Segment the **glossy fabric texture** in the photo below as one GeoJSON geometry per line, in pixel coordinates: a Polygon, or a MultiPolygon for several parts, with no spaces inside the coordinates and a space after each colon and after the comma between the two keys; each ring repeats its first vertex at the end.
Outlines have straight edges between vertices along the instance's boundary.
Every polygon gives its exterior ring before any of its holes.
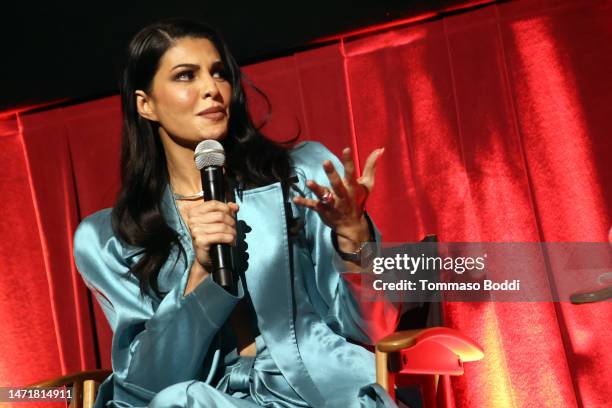
{"type": "MultiPolygon", "coordinates": [[[[377,168],[377,184],[368,201],[368,209],[388,243],[420,240],[425,233],[435,233],[445,242],[495,241],[606,242],[612,221],[612,169],[611,163],[612,105],[612,9],[610,0],[516,0],[355,36],[343,36],[336,42],[243,67],[244,72],[269,96],[273,109],[271,121],[263,130],[275,140],[286,140],[299,133],[305,139],[321,141],[338,155],[344,146],[351,146],[361,164],[372,149],[383,146],[387,148],[377,168]]],[[[118,95],[35,112],[0,114],[0,196],[0,237],[0,317],[4,325],[0,345],[3,355],[21,358],[0,358],[0,385],[22,385],[85,369],[110,368],[112,332],[96,301],[91,313],[89,293],[72,263],[72,240],[78,221],[113,203],[119,184],[121,110],[118,95]]],[[[466,366],[466,375],[452,379],[456,407],[608,407],[612,396],[612,354],[608,352],[612,330],[612,302],[577,305],[566,303],[443,304],[446,325],[460,330],[483,346],[487,358],[466,366]]],[[[249,97],[250,104],[261,102],[254,119],[261,124],[267,104],[254,91],[249,97]]]]}
{"type": "MultiPolygon", "coordinates": [[[[236,202],[241,206],[238,215],[238,237],[245,237],[236,247],[245,249],[234,260],[241,278],[239,294],[233,297],[208,278],[187,296],[182,297],[194,255],[190,236],[167,189],[161,206],[168,223],[180,233],[182,243],[187,252],[187,262],[178,257],[176,248],[159,274],[160,290],[169,292],[162,300],[154,296],[140,297],[138,283],[134,277],[126,274],[130,265],[137,261],[142,251],[125,246],[113,235],[110,225],[110,210],[103,210],[85,219],[75,233],[75,259],[80,272],[102,307],[113,330],[113,376],[102,387],[97,403],[98,408],[111,398],[117,406],[145,406],[154,398],[151,406],[169,406],[182,391],[190,406],[208,406],[206,401],[219,399],[218,406],[243,406],[244,402],[231,403],[234,399],[252,401],[250,406],[291,407],[313,406],[320,407],[395,406],[378,386],[366,387],[375,381],[374,355],[363,347],[348,342],[346,338],[371,344],[371,336],[381,331],[362,317],[358,301],[341,276],[343,266],[331,244],[331,231],[314,211],[291,206],[292,215],[301,217],[306,222],[302,234],[290,243],[287,235],[285,200],[279,183],[237,193],[236,202]],[[245,296],[245,288],[249,292],[255,312],[259,331],[257,359],[232,359],[236,352],[231,337],[226,335],[226,320],[234,306],[245,296]],[[229,400],[221,391],[237,395],[229,400]],[[202,384],[190,384],[195,379],[202,384]]],[[[320,163],[329,158],[339,170],[342,164],[328,150],[318,143],[304,143],[291,152],[299,182],[294,191],[306,192],[305,181],[311,178],[322,184],[329,184],[320,163]]]]}

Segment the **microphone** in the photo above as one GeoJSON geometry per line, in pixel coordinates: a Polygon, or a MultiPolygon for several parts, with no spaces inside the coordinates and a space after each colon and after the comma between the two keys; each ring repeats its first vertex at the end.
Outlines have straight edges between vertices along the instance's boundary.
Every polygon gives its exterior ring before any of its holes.
{"type": "MultiPolygon", "coordinates": [[[[225,187],[223,171],[223,166],[225,162],[225,155],[223,147],[220,143],[214,140],[204,140],[197,145],[194,154],[194,158],[196,166],[201,173],[201,177],[204,199],[207,200],[216,200],[225,203],[225,187]]],[[[237,283],[234,277],[231,254],[231,247],[227,244],[212,244],[210,250],[210,255],[213,267],[213,280],[231,294],[237,295],[237,283]]]]}

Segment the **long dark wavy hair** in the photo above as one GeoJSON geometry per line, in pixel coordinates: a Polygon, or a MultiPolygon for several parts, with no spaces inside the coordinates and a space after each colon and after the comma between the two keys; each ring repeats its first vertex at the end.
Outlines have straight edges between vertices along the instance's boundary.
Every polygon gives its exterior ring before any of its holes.
{"type": "Polygon", "coordinates": [[[149,293],[150,288],[159,298],[165,295],[159,288],[157,280],[161,266],[168,260],[173,246],[177,245],[180,254],[185,255],[177,232],[168,225],[161,211],[161,201],[169,179],[164,150],[158,134],[159,123],[149,121],[137,113],[135,90],[142,90],[149,93],[162,56],[181,38],[205,38],[213,43],[220,55],[226,70],[225,74],[232,87],[228,133],[222,142],[226,152],[226,172],[228,177],[244,188],[263,186],[280,180],[285,188],[291,172],[291,162],[286,146],[271,141],[256,129],[248,113],[240,68],[232,56],[226,44],[215,30],[203,24],[189,20],[173,19],[152,24],[144,28],[134,36],[128,47],[127,58],[120,84],[123,120],[121,160],[121,187],[112,212],[112,225],[117,236],[126,243],[143,249],[143,256],[131,268],[130,272],[138,278],[142,295],[149,293]]]}

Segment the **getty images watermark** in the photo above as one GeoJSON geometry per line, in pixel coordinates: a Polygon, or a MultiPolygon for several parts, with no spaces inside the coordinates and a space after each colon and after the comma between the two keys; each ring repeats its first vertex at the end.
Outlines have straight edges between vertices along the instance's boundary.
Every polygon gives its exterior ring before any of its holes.
{"type": "MultiPolygon", "coordinates": [[[[609,243],[420,243],[385,243],[379,248],[371,247],[369,259],[363,259],[363,263],[369,265],[362,280],[366,288],[362,295],[367,300],[376,300],[382,292],[389,300],[402,302],[471,301],[570,301],[586,294],[605,292],[612,284],[612,252],[609,243]]],[[[605,296],[599,300],[606,300],[605,296]]]]}

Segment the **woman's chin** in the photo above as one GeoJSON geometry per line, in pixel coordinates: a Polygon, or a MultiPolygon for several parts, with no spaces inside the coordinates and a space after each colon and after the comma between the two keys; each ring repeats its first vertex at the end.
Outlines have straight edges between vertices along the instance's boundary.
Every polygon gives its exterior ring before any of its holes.
{"type": "Polygon", "coordinates": [[[190,140],[188,143],[188,145],[191,150],[195,150],[198,144],[206,140],[214,140],[223,143],[227,135],[227,134],[223,133],[225,134],[212,134],[200,135],[195,138],[190,140]]]}
{"type": "Polygon", "coordinates": [[[228,133],[213,133],[215,134],[210,134],[202,135],[199,139],[198,143],[205,140],[215,140],[219,142],[221,142],[226,138],[227,134],[228,133]]]}

